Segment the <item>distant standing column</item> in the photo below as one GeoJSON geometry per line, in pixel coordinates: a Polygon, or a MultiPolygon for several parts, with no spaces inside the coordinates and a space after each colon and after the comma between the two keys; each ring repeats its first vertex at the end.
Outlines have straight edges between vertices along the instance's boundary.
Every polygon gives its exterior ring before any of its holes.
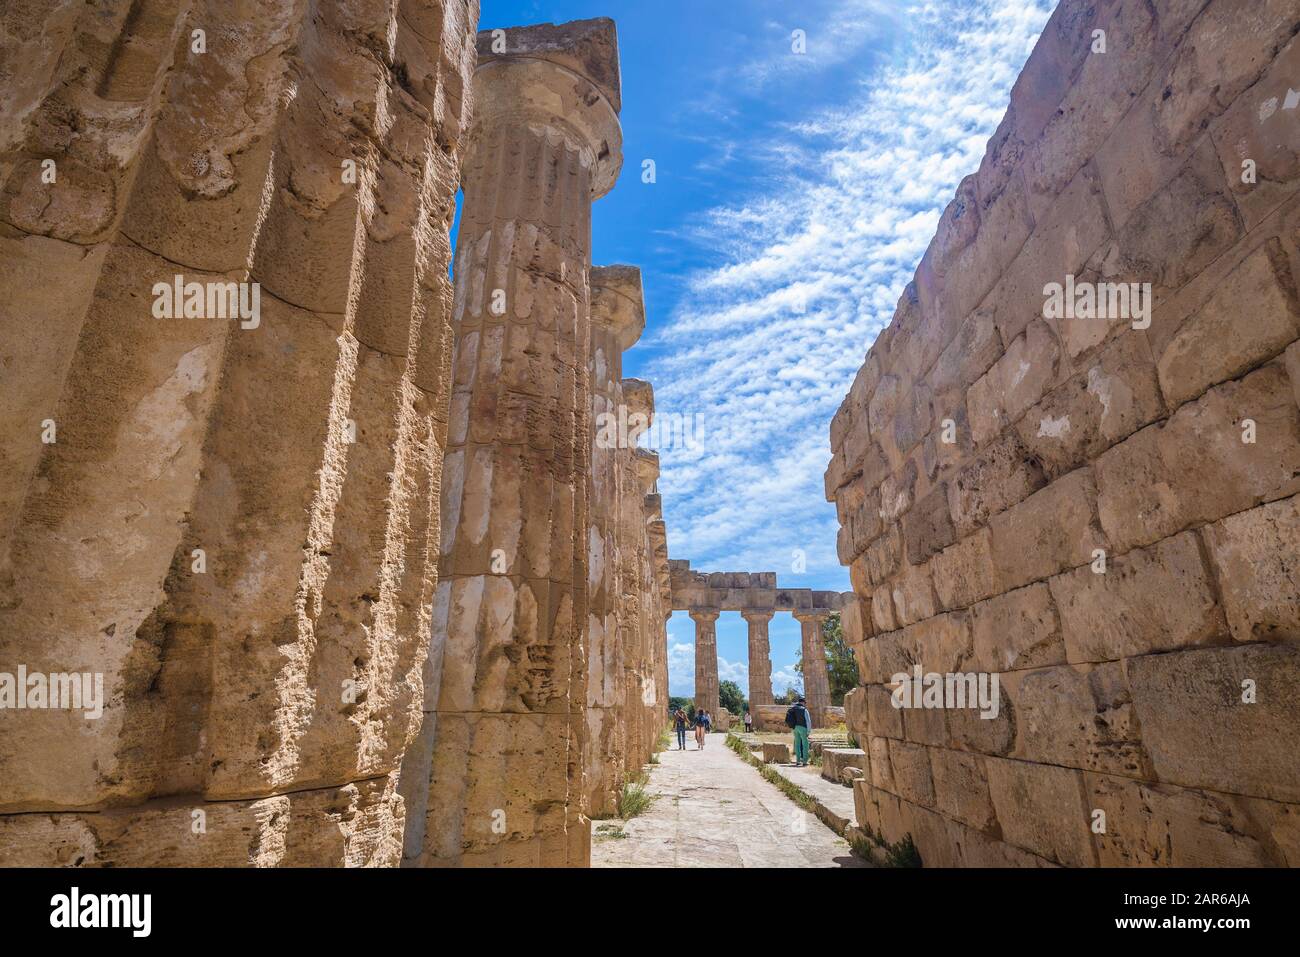
{"type": "Polygon", "coordinates": [[[717,664],[716,623],[719,616],[719,610],[696,610],[688,612],[695,624],[696,637],[695,646],[695,710],[706,710],[715,715],[719,706],[719,684],[717,664]]]}
{"type": "Polygon", "coordinates": [[[829,681],[824,644],[822,637],[822,623],[829,617],[826,612],[811,613],[795,613],[795,618],[800,621],[802,632],[802,650],[804,689],[806,703],[815,724],[824,724],[826,710],[830,704],[829,681]]]}
{"type": "Polygon", "coordinates": [[[774,613],[770,611],[747,611],[741,613],[748,625],[748,644],[749,702],[752,715],[756,706],[773,704],[769,635],[769,624],[774,613]]]}

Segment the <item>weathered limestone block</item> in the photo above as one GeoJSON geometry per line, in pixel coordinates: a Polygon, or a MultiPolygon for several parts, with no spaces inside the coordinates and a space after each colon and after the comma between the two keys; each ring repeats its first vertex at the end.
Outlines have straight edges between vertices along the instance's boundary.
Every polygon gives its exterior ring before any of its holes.
{"type": "Polygon", "coordinates": [[[1069,662],[1105,661],[1216,642],[1225,632],[1225,623],[1215,595],[1214,580],[1203,559],[1196,532],[1186,532],[1146,549],[1138,549],[1108,561],[1100,574],[1092,564],[1049,580],[1049,587],[1061,617],[1064,641],[1069,662]]]}
{"type": "Polygon", "coordinates": [[[1097,492],[1089,469],[1080,469],[1061,478],[990,521],[993,556],[1000,584],[1006,588],[1016,588],[1093,561],[1096,549],[1105,549],[1107,544],[1097,521],[1097,492]]]}
{"type": "Polygon", "coordinates": [[[1300,65],[1300,43],[1293,37],[1261,78],[1210,127],[1228,185],[1247,228],[1252,229],[1283,201],[1294,194],[1300,178],[1300,134],[1285,107],[1300,65]],[[1255,183],[1244,182],[1243,174],[1247,161],[1255,163],[1255,183]]]}
{"type": "Polygon", "coordinates": [[[1133,658],[1126,663],[1128,682],[1144,745],[1160,782],[1245,794],[1294,803],[1300,800],[1300,768],[1292,757],[1300,732],[1300,711],[1295,706],[1300,689],[1300,649],[1291,643],[1191,650],[1133,658]]]}
{"type": "Polygon", "coordinates": [[[1300,413],[1290,393],[1290,383],[1280,362],[1273,362],[1240,379],[1218,385],[1198,399],[1183,406],[1165,423],[1149,426],[1103,454],[1095,463],[1100,521],[1112,545],[1120,552],[1166,538],[1193,524],[1214,521],[1266,501],[1300,492],[1300,413]],[[1243,441],[1247,418],[1254,423],[1256,441],[1243,441]]]}
{"type": "Polygon", "coordinates": [[[997,822],[990,799],[983,757],[937,747],[929,750],[935,796],[935,807],[946,816],[981,831],[996,832],[997,822]]]}
{"type": "Polygon", "coordinates": [[[961,469],[948,485],[950,511],[957,534],[964,537],[987,525],[992,517],[1019,503],[1048,483],[1043,463],[1033,456],[1014,431],[1009,431],[987,446],[961,469]]]}
{"type": "Polygon", "coordinates": [[[1205,528],[1204,533],[1215,565],[1224,608],[1234,637],[1240,642],[1300,638],[1300,521],[1300,495],[1230,516],[1205,528]]]}
{"type": "Polygon", "coordinates": [[[889,745],[889,759],[892,772],[893,792],[910,803],[926,807],[933,807],[935,802],[934,789],[928,747],[897,740],[890,740],[889,745]]]}
{"type": "Polygon", "coordinates": [[[991,532],[986,528],[946,549],[930,561],[936,593],[943,608],[950,610],[965,608],[997,593],[998,587],[992,552],[991,532]]]}
{"type": "Polygon", "coordinates": [[[10,815],[0,819],[0,859],[8,866],[37,867],[211,867],[216,860],[227,866],[275,867],[344,866],[396,867],[400,860],[403,804],[396,792],[394,775],[331,788],[292,793],[252,801],[186,802],[163,799],[157,803],[93,812],[62,812],[10,815]],[[195,831],[200,820],[204,830],[195,831]]]}
{"type": "Polygon", "coordinates": [[[1002,675],[1002,691],[1015,705],[1016,742],[1010,756],[1033,762],[1102,771],[1134,777],[1150,777],[1150,764],[1143,750],[1127,684],[1120,663],[1110,662],[1095,666],[1062,666],[1002,675]]]}
{"type": "MultiPolygon", "coordinates": [[[[939,611],[939,604],[934,587],[931,569],[927,566],[908,565],[904,567],[888,591],[892,604],[893,613],[899,626],[907,625],[933,617],[939,611]]],[[[891,603],[886,602],[887,609],[891,603]]]]}
{"type": "Polygon", "coordinates": [[[904,737],[902,710],[893,705],[890,693],[882,684],[872,684],[865,687],[868,715],[868,728],[872,736],[900,739],[904,737]]]}
{"type": "Polygon", "coordinates": [[[857,740],[866,740],[867,733],[870,727],[869,710],[867,700],[868,688],[864,686],[858,686],[846,693],[844,701],[845,719],[846,726],[853,737],[857,740]]]}
{"type": "Polygon", "coordinates": [[[1080,273],[1084,264],[1109,236],[1100,185],[1089,167],[1083,167],[1057,197],[1046,214],[1037,220],[1035,230],[987,298],[994,310],[994,321],[1009,356],[1013,353],[1028,362],[1045,363],[1023,379],[1017,374],[1020,367],[1001,360],[993,367],[998,385],[1011,389],[1006,403],[997,401],[997,396],[981,390],[982,407],[989,412],[978,415],[973,402],[969,410],[977,441],[990,427],[995,435],[998,421],[1011,421],[1041,397],[1042,392],[1059,381],[1060,368],[1054,355],[1055,345],[1041,329],[1031,332],[1018,348],[1015,344],[1018,337],[1042,323],[1043,289],[1046,282],[1064,282],[1067,275],[1080,273]]]}
{"type": "Polygon", "coordinates": [[[1103,774],[1085,773],[1090,808],[1105,812],[1105,831],[1094,836],[1101,867],[1249,867],[1285,865],[1255,836],[1251,813],[1239,797],[1139,781],[1103,774]]]}
{"type": "Polygon", "coordinates": [[[972,645],[971,668],[983,672],[1002,672],[1060,664],[1066,662],[1066,652],[1058,613],[1047,584],[1037,583],[975,604],[971,609],[972,645]]]}
{"type": "Polygon", "coordinates": [[[1039,138],[1030,149],[1024,164],[1031,211],[1036,218],[1044,216],[1054,198],[1103,142],[1116,122],[1127,112],[1133,98],[1143,91],[1160,62],[1154,54],[1158,38],[1155,20],[1145,3],[1114,3],[1098,9],[1093,28],[1104,30],[1109,42],[1104,52],[1085,44],[1086,55],[1083,64],[1039,138]]]}
{"type": "Polygon", "coordinates": [[[1300,312],[1295,301],[1295,288],[1280,244],[1273,240],[1256,250],[1234,269],[1205,304],[1182,324],[1159,359],[1160,386],[1171,406],[1181,405],[1218,383],[1235,377],[1280,353],[1300,336],[1300,312]],[[1253,317],[1247,324],[1239,321],[1243,314],[1253,317]]]}
{"type": "Polygon", "coordinates": [[[785,743],[780,743],[764,742],[762,745],[762,754],[764,763],[791,763],[790,749],[789,745],[785,743]]]}
{"type": "Polygon", "coordinates": [[[1154,294],[1158,300],[1177,290],[1241,238],[1243,231],[1212,143],[1207,138],[1200,143],[1168,183],[1134,211],[1116,237],[1120,254],[1126,266],[1152,284],[1154,294]]]}
{"type": "Polygon", "coordinates": [[[916,565],[922,564],[931,556],[953,544],[958,539],[949,514],[946,486],[940,485],[916,502],[902,519],[903,537],[906,557],[909,564],[916,565]]]}
{"type": "Polygon", "coordinates": [[[1097,855],[1090,829],[1091,823],[1081,771],[1040,764],[990,757],[985,760],[990,795],[1005,841],[1055,862],[1069,866],[1097,866],[1097,855]]]}
{"type": "Polygon", "coordinates": [[[1146,338],[1141,332],[1129,330],[1106,345],[1095,361],[1052,392],[1017,423],[1016,430],[1025,448],[1042,466],[1050,480],[1087,463],[1109,447],[1165,414],[1156,372],[1146,338]]]}
{"type": "Polygon", "coordinates": [[[890,739],[872,736],[868,744],[869,764],[871,775],[872,787],[893,793],[895,786],[891,760],[890,739]]]}
{"type": "Polygon", "coordinates": [[[847,783],[845,779],[847,770],[855,770],[861,775],[866,769],[866,753],[863,749],[855,748],[823,748],[821,753],[822,759],[821,777],[837,783],[847,783]]]}
{"type": "Polygon", "coordinates": [[[474,79],[475,114],[466,152],[463,212],[456,255],[455,378],[443,500],[442,574],[434,609],[425,706],[430,754],[407,756],[416,782],[408,818],[405,861],[420,865],[475,864],[583,865],[591,842],[584,781],[589,621],[588,469],[592,398],[586,358],[590,339],[590,204],[611,189],[621,166],[617,45],[611,20],[592,20],[506,30],[504,53],[494,52],[491,32],[478,35],[479,63],[474,79]]]}

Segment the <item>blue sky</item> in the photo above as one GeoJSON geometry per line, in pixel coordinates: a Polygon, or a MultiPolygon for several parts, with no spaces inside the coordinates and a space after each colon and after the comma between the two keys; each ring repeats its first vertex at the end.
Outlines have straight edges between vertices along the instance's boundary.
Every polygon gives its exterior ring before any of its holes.
{"type": "MultiPolygon", "coordinates": [[[[658,414],[677,414],[699,425],[696,442],[661,446],[661,480],[670,554],[703,571],[776,571],[783,586],[849,590],[847,571],[837,562],[835,508],[824,500],[823,473],[830,457],[828,426],[876,334],[885,327],[961,178],[975,170],[1006,106],[1013,82],[1055,4],[1051,0],[550,0],[482,0],[481,29],[609,15],[617,22],[622,66],[624,171],[617,188],[594,205],[593,264],[629,263],[642,267],[648,321],[642,341],[625,355],[625,374],[653,382],[658,414]],[[641,182],[645,159],[655,162],[656,182],[641,182]],[[795,30],[804,31],[805,53],[794,52],[795,30]]],[[[726,613],[718,621],[719,674],[747,689],[746,629],[738,613],[726,613]]],[[[668,622],[671,693],[693,693],[693,623],[680,612],[668,622]]],[[[778,693],[794,680],[799,623],[779,614],[771,623],[773,682],[778,693]]]]}

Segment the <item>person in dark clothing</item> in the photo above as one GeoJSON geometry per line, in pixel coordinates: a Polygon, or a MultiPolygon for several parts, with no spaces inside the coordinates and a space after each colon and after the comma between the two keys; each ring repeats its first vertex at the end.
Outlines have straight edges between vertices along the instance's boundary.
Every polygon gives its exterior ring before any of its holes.
{"type": "Polygon", "coordinates": [[[811,729],[811,716],[806,706],[805,698],[799,697],[794,705],[789,708],[786,717],[786,725],[792,729],[794,737],[795,766],[805,766],[809,763],[810,753],[809,737],[811,729]]]}
{"type": "Polygon", "coordinates": [[[687,714],[682,708],[678,708],[673,716],[673,721],[678,743],[678,749],[684,751],[685,749],[685,735],[688,722],[687,714]]]}

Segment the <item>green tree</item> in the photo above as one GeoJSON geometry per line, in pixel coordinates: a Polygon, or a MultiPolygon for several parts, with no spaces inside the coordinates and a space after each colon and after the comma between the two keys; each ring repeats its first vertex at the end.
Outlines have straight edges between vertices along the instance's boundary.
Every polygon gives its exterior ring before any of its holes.
{"type": "Polygon", "coordinates": [[[747,703],[743,693],[740,688],[733,680],[722,680],[719,686],[719,706],[726,708],[732,715],[741,716],[747,708],[747,703]]]}
{"type": "MultiPolygon", "coordinates": [[[[822,622],[822,638],[826,656],[826,665],[829,680],[830,702],[832,706],[842,706],[847,693],[859,684],[858,666],[851,647],[844,637],[840,614],[834,611],[822,622]]],[[[802,648],[794,667],[798,673],[803,674],[802,648]]]]}
{"type": "Polygon", "coordinates": [[[798,696],[797,690],[791,686],[787,686],[786,690],[782,694],[774,696],[774,703],[782,705],[790,705],[794,703],[798,696]]]}
{"type": "Polygon", "coordinates": [[[682,696],[670,696],[668,708],[670,712],[674,712],[680,708],[685,709],[691,708],[693,711],[693,703],[692,699],[682,696]]]}

